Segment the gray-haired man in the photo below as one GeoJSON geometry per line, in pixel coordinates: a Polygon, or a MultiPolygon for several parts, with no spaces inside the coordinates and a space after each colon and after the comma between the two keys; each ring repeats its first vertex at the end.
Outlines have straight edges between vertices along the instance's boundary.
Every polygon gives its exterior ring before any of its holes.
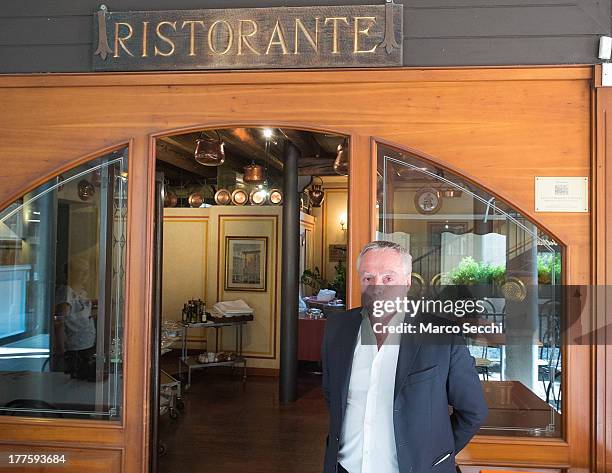
{"type": "Polygon", "coordinates": [[[345,312],[332,314],[328,317],[322,350],[324,392],[330,415],[329,431],[326,442],[324,473],[340,472],[357,473],[389,473],[454,472],[456,455],[475,434],[487,416],[487,407],[473,360],[464,344],[453,338],[447,343],[424,343],[417,338],[391,331],[373,330],[373,326],[395,327],[411,321],[413,314],[389,310],[381,317],[373,316],[373,309],[385,301],[392,301],[406,296],[411,281],[411,256],[402,246],[388,241],[373,241],[364,246],[357,260],[363,306],[345,312]],[[453,407],[453,414],[449,415],[449,405],[453,407]]]}

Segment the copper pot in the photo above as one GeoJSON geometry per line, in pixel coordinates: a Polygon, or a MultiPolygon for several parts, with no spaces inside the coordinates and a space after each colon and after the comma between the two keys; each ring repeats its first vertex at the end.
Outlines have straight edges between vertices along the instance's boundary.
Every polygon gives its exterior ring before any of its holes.
{"type": "Polygon", "coordinates": [[[244,167],[244,172],[243,181],[247,183],[251,183],[256,184],[264,182],[264,171],[262,166],[252,163],[244,167]]]}
{"type": "Polygon", "coordinates": [[[202,134],[196,141],[196,146],[194,154],[195,160],[199,163],[206,166],[218,166],[222,165],[225,159],[224,144],[220,137],[219,133],[216,129],[217,138],[208,138],[202,134]]]}
{"type": "Polygon", "coordinates": [[[320,207],[324,199],[324,192],[322,186],[323,182],[321,178],[317,176],[317,177],[321,182],[321,184],[313,184],[311,188],[309,189],[308,193],[311,201],[312,207],[320,207]]]}
{"type": "Polygon", "coordinates": [[[84,201],[88,201],[95,193],[95,188],[91,183],[86,180],[81,180],[78,184],[78,195],[80,199],[84,201]]]}
{"type": "Polygon", "coordinates": [[[337,156],[334,162],[333,168],[336,173],[344,176],[348,176],[349,172],[349,162],[347,146],[347,142],[346,139],[343,143],[338,145],[337,152],[337,156]]]}

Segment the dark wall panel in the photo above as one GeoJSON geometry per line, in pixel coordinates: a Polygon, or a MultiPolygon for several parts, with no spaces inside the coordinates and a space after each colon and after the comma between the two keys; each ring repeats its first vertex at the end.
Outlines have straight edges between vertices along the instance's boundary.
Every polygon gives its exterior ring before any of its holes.
{"type": "MultiPolygon", "coordinates": [[[[423,0],[395,1],[404,4],[404,65],[411,66],[497,65],[596,63],[599,36],[612,34],[611,0],[423,0]]],[[[50,2],[39,0],[23,0],[18,2],[5,2],[0,13],[0,73],[41,72],[91,72],[93,14],[102,2],[89,0],[61,0],[50,2]]],[[[384,3],[381,0],[225,0],[124,0],[106,3],[110,10],[147,10],[217,8],[249,8],[267,6],[332,5],[384,3]]]]}

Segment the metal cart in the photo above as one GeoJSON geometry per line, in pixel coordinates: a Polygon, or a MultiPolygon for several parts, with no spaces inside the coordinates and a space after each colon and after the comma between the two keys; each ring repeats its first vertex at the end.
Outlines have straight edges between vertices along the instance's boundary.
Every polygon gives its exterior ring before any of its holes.
{"type": "MultiPolygon", "coordinates": [[[[184,404],[181,393],[181,381],[177,379],[164,370],[160,368],[160,416],[168,412],[171,418],[175,419],[179,417],[180,410],[184,409],[184,404]]],[[[185,329],[182,326],[178,336],[170,337],[164,336],[166,333],[165,329],[162,333],[161,352],[161,356],[173,350],[173,345],[184,338],[185,329]]]]}
{"type": "Polygon", "coordinates": [[[221,322],[206,322],[185,324],[184,327],[182,345],[182,354],[179,363],[179,378],[182,374],[183,364],[187,369],[187,383],[185,386],[185,390],[189,389],[191,382],[192,370],[217,366],[233,366],[242,364],[243,368],[243,382],[245,382],[247,377],[246,364],[246,358],[242,356],[243,333],[243,327],[249,320],[239,319],[234,321],[230,320],[221,322]],[[219,342],[219,328],[237,325],[236,334],[235,350],[236,356],[234,359],[225,361],[214,361],[202,363],[199,361],[197,356],[188,356],[187,351],[187,334],[189,329],[196,328],[215,328],[215,350],[218,350],[219,342]]]}

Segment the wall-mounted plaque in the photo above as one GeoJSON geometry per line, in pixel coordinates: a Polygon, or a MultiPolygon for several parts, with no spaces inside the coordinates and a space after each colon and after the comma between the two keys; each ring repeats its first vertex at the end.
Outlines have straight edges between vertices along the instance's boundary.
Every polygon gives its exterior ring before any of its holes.
{"type": "Polygon", "coordinates": [[[535,210],[538,212],[588,212],[588,202],[589,190],[588,177],[565,177],[539,176],[535,178],[535,210]]]}
{"type": "Polygon", "coordinates": [[[385,67],[402,65],[403,6],[391,1],[375,5],[293,7],[113,12],[103,6],[94,16],[94,45],[93,68],[99,71],[206,69],[385,67]]]}

